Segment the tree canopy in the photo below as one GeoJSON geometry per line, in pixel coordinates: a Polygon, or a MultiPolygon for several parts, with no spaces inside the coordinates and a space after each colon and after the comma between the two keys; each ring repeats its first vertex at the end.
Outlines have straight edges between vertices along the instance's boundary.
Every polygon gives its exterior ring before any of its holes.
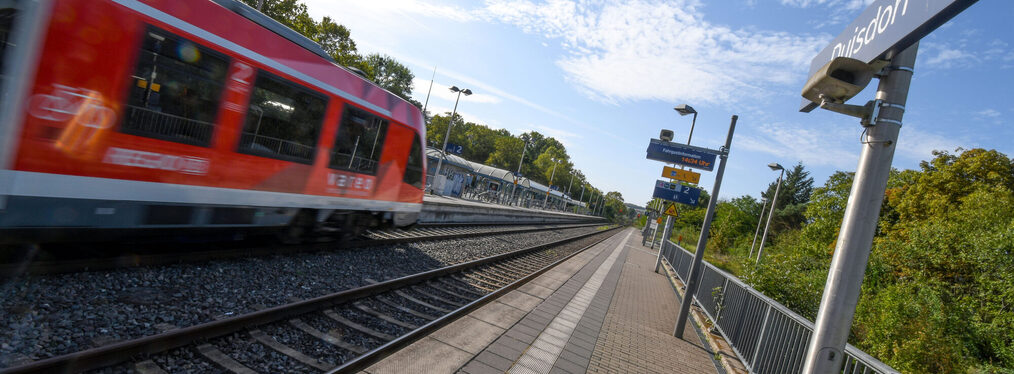
{"type": "MultiPolygon", "coordinates": [[[[955,154],[937,151],[932,160],[922,162],[919,170],[891,171],[860,299],[849,342],[904,373],[1014,373],[1014,179],[1014,161],[996,150],[958,150],[955,154]]],[[[760,202],[746,196],[718,203],[706,256],[710,262],[732,272],[765,294],[812,320],[816,314],[855,174],[837,171],[820,187],[813,188],[813,181],[800,164],[786,172],[769,240],[759,263],[747,256],[759,217],[760,202]]],[[[696,234],[700,219],[696,209],[682,212],[674,236],[696,234]]],[[[763,195],[772,196],[774,188],[772,183],[763,195]]]]}

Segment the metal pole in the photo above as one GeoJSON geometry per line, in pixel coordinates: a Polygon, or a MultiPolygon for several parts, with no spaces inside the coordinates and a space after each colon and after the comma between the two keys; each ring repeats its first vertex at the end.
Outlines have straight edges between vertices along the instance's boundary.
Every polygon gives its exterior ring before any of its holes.
{"type": "Polygon", "coordinates": [[[860,289],[875,233],[901,125],[918,49],[917,42],[893,58],[885,76],[880,79],[876,99],[884,101],[874,126],[868,127],[859,162],[846,208],[827,280],[815,324],[813,336],[808,349],[803,373],[829,373],[840,372],[845,355],[844,350],[860,294],[860,289]]]}
{"type": "Polygon", "coordinates": [[[460,99],[461,91],[459,91],[455,102],[455,105],[452,111],[452,115],[449,120],[448,126],[442,148],[440,149],[442,157],[438,159],[438,163],[437,167],[434,172],[435,179],[438,176],[442,166],[442,162],[445,157],[446,159],[446,149],[449,137],[450,132],[453,125],[454,118],[456,114],[456,108],[460,99]]]}
{"type": "Polygon", "coordinates": [[[771,209],[770,207],[769,215],[761,241],[758,250],[758,255],[755,261],[755,264],[759,262],[766,239],[771,222],[776,206],[778,194],[780,190],[780,186],[782,183],[782,178],[784,174],[784,168],[782,168],[778,179],[777,180],[776,189],[774,195],[771,200],[772,200],[771,209]]]}
{"type": "Polygon", "coordinates": [[[517,176],[521,174],[521,169],[523,164],[523,160],[528,146],[528,143],[523,141],[523,152],[520,159],[517,174],[514,179],[515,180],[514,185],[512,188],[512,192],[511,196],[513,201],[515,191],[517,187],[519,176],[517,176]]]}
{"type": "Polygon", "coordinates": [[[695,111],[692,120],[692,126],[690,131],[688,137],[687,145],[690,145],[697,115],[698,114],[695,109],[695,111]]]}
{"type": "Polygon", "coordinates": [[[678,315],[674,331],[674,336],[682,339],[683,334],[689,314],[691,305],[695,291],[698,286],[700,274],[702,270],[702,263],[711,224],[719,196],[720,189],[731,143],[738,117],[737,115],[733,115],[731,121],[725,145],[722,150],[721,159],[716,176],[714,189],[713,188],[697,245],[689,277],[688,276],[686,290],[680,306],[680,311],[678,315]]]}
{"type": "Polygon", "coordinates": [[[426,98],[424,103],[424,107],[422,111],[424,116],[426,116],[426,110],[428,106],[428,101],[430,97],[431,92],[435,77],[436,65],[431,76],[431,81],[428,90],[426,98]]]}
{"type": "MultiPolygon", "coordinates": [[[[672,216],[667,216],[665,223],[665,226],[663,230],[663,234],[661,242],[663,244],[671,235],[672,223],[672,216]]],[[[662,253],[662,247],[660,244],[660,249],[657,256],[656,261],[654,272],[658,273],[661,265],[662,253]]]]}
{"type": "Polygon", "coordinates": [[[573,181],[574,177],[573,173],[571,173],[571,177],[572,177],[570,180],[567,191],[567,192],[568,197],[570,193],[570,189],[572,186],[573,181]]]}
{"type": "Polygon", "coordinates": [[[555,171],[556,167],[558,164],[558,162],[554,160],[554,166],[551,174],[551,178],[549,182],[549,186],[547,188],[546,196],[544,202],[544,208],[545,210],[548,206],[548,201],[550,194],[552,183],[555,176],[555,171]]]}
{"type": "Polygon", "coordinates": [[[752,253],[754,249],[761,224],[764,222],[763,215],[764,215],[764,211],[766,207],[767,199],[762,198],[763,202],[762,209],[758,218],[758,222],[757,227],[755,230],[755,235],[751,244],[750,253],[749,251],[748,258],[752,258],[752,253]]]}

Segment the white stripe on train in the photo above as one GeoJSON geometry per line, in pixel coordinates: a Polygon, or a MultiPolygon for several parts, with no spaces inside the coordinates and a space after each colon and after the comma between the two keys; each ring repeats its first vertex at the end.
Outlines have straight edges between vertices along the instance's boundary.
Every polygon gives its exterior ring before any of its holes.
{"type": "Polygon", "coordinates": [[[281,207],[402,212],[420,212],[423,204],[300,194],[186,185],[101,178],[6,170],[0,170],[0,195],[105,200],[156,202],[183,204],[222,205],[263,207],[281,207]]]}

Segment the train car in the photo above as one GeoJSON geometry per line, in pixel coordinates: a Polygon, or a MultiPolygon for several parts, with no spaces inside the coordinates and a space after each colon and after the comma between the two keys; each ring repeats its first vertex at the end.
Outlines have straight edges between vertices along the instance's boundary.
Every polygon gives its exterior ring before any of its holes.
{"type": "Polygon", "coordinates": [[[336,64],[317,44],[235,0],[0,0],[0,90],[0,239],[87,231],[120,232],[136,229],[219,228],[280,228],[295,236],[326,221],[347,228],[386,224],[405,226],[415,222],[421,209],[425,182],[424,123],[420,109],[336,64]]]}

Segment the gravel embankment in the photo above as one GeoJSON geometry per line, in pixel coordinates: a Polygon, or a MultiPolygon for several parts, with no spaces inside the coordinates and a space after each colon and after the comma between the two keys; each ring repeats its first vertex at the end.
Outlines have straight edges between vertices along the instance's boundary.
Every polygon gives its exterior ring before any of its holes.
{"type": "Polygon", "coordinates": [[[366,279],[385,280],[552,241],[595,230],[591,227],[534,233],[522,233],[312,253],[296,254],[202,263],[44,276],[26,276],[0,284],[0,368],[81,350],[110,343],[159,333],[172,328],[189,326],[298,300],[315,297],[368,284],[366,279]]]}

